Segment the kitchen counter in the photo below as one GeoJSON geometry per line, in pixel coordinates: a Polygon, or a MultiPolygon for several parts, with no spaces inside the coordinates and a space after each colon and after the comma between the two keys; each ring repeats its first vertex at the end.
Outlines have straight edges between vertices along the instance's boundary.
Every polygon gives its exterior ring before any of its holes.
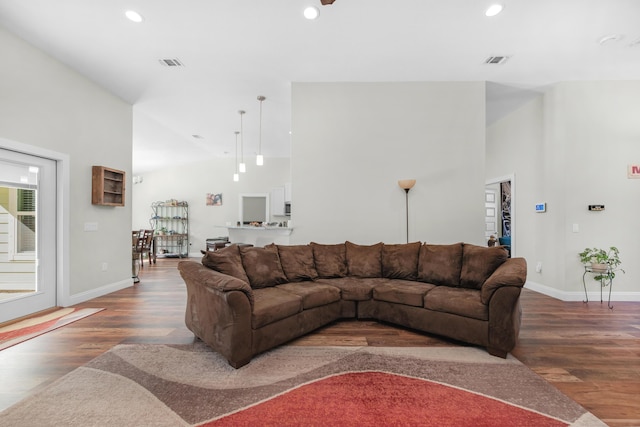
{"type": "Polygon", "coordinates": [[[229,239],[231,243],[242,243],[251,244],[258,247],[262,247],[271,243],[286,245],[290,244],[290,236],[293,231],[293,228],[287,227],[278,227],[248,226],[226,226],[229,234],[229,239]]]}

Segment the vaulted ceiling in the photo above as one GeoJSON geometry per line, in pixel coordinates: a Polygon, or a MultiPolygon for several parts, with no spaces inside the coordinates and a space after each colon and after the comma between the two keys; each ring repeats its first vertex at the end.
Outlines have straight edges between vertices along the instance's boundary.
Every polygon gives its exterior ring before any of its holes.
{"type": "Polygon", "coordinates": [[[257,150],[259,105],[257,95],[267,96],[263,104],[263,154],[268,157],[290,155],[291,82],[487,81],[487,122],[491,122],[547,86],[561,81],[638,79],[640,75],[640,1],[636,0],[503,0],[504,11],[495,17],[485,17],[488,0],[337,0],[331,5],[321,5],[319,0],[186,0],[0,0],[0,25],[63,62],[115,94],[134,105],[134,172],[143,172],[171,161],[176,163],[234,154],[234,132],[240,128],[239,110],[244,110],[245,153],[252,154],[257,150]],[[321,15],[313,21],[303,18],[303,8],[316,5],[321,15]],[[143,21],[137,24],[125,18],[125,11],[132,9],[143,15],[143,21]],[[488,57],[507,56],[507,60],[498,64],[485,64],[488,57]],[[168,66],[165,60],[177,60],[182,66],[168,66]]]}

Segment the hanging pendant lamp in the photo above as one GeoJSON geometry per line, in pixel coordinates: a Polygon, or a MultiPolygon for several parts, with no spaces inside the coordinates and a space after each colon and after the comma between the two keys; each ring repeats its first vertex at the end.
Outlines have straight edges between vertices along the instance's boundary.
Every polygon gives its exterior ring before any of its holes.
{"type": "Polygon", "coordinates": [[[241,159],[239,165],[239,172],[241,173],[245,173],[246,171],[246,164],[244,163],[243,144],[243,120],[242,118],[246,111],[242,110],[237,111],[240,115],[240,143],[241,159]]]}
{"type": "Polygon", "coordinates": [[[238,137],[239,131],[235,131],[235,172],[233,175],[233,179],[234,183],[239,181],[238,158],[238,137]]]}
{"type": "Polygon", "coordinates": [[[261,95],[256,98],[258,99],[260,103],[259,124],[259,146],[258,153],[256,159],[256,165],[261,166],[264,164],[264,160],[263,156],[261,152],[261,147],[262,125],[262,103],[266,98],[267,97],[261,95]]]}

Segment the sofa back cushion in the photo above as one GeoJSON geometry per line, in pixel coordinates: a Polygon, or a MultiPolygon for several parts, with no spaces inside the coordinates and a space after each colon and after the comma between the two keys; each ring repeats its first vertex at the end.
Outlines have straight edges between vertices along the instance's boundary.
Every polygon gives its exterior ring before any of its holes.
{"type": "Polygon", "coordinates": [[[313,252],[314,262],[319,278],[327,278],[344,277],[347,275],[346,252],[346,247],[344,243],[338,244],[319,244],[311,241],[310,245],[313,252]]]}
{"type": "Polygon", "coordinates": [[[504,247],[487,247],[468,244],[463,244],[463,260],[460,278],[460,286],[465,288],[480,289],[489,276],[502,264],[506,261],[508,254],[504,247]]]}
{"type": "Polygon", "coordinates": [[[264,248],[256,247],[244,247],[240,248],[240,253],[242,258],[242,262],[252,288],[256,289],[274,286],[282,283],[286,283],[287,279],[281,265],[277,249],[275,245],[270,245],[264,248]]]}
{"type": "Polygon", "coordinates": [[[459,286],[462,264],[463,244],[459,243],[447,245],[434,245],[425,243],[420,249],[418,265],[418,280],[432,284],[456,287],[459,286]]]}
{"type": "Polygon", "coordinates": [[[348,272],[349,276],[365,278],[378,278],[382,277],[382,251],[383,243],[379,243],[372,245],[359,245],[348,241],[345,243],[346,249],[346,257],[348,272]]]}
{"type": "Polygon", "coordinates": [[[382,248],[382,276],[387,278],[411,280],[416,280],[418,275],[418,262],[421,244],[420,242],[415,242],[406,244],[384,244],[382,248]]]}
{"type": "Polygon", "coordinates": [[[227,247],[214,251],[209,251],[202,257],[202,264],[207,267],[217,271],[221,273],[226,274],[239,279],[247,283],[250,283],[249,279],[245,271],[238,245],[234,244],[227,247]]]}
{"type": "Polygon", "coordinates": [[[289,282],[296,282],[308,280],[314,280],[318,278],[318,273],[315,266],[312,247],[308,245],[294,245],[290,246],[284,245],[277,245],[278,252],[283,270],[289,282]]]}

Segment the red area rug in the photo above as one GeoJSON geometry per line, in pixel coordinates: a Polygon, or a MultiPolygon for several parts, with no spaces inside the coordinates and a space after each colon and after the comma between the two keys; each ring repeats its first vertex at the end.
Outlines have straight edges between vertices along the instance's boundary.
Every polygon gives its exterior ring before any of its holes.
{"type": "Polygon", "coordinates": [[[569,424],[545,415],[481,395],[429,381],[380,372],[361,372],[337,375],[308,384],[265,402],[215,421],[203,424],[201,426],[224,426],[255,425],[259,419],[262,425],[294,426],[301,425],[343,426],[346,420],[358,426],[413,425],[444,426],[460,426],[467,425],[477,427],[514,426],[561,427],[569,424]]]}
{"type": "Polygon", "coordinates": [[[102,308],[87,308],[83,309],[71,308],[63,308],[44,315],[31,318],[0,328],[0,350],[2,350],[61,327],[69,324],[103,310],[102,308]]]}
{"type": "Polygon", "coordinates": [[[198,342],[191,345],[165,345],[143,344],[120,345],[10,408],[0,413],[0,425],[19,425],[28,418],[32,425],[97,426],[129,425],[152,426],[366,426],[407,425],[441,426],[605,426],[602,422],[512,357],[505,360],[490,356],[483,350],[469,347],[405,348],[283,346],[263,354],[241,369],[232,369],[221,356],[198,342]]]}

